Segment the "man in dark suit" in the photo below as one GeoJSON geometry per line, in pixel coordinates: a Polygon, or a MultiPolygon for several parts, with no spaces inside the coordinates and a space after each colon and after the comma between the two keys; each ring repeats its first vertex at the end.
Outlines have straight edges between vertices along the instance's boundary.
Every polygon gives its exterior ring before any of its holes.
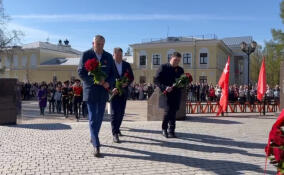
{"type": "Polygon", "coordinates": [[[175,133],[176,121],[176,113],[178,110],[180,105],[181,97],[181,89],[179,88],[174,88],[173,85],[175,83],[176,79],[180,77],[184,72],[183,68],[179,67],[178,65],[181,59],[181,54],[177,52],[174,52],[171,57],[170,62],[162,65],[158,69],[154,78],[154,83],[159,87],[161,91],[166,93],[165,96],[166,94],[167,103],[166,101],[167,106],[165,110],[165,113],[162,124],[162,132],[163,136],[167,138],[169,137],[174,138],[176,137],[175,133]],[[169,131],[168,133],[167,129],[169,124],[169,131]]]}
{"type": "Polygon", "coordinates": [[[125,61],[122,60],[122,56],[123,52],[121,48],[116,48],[115,47],[113,56],[114,56],[116,72],[116,79],[120,79],[124,76],[127,76],[129,80],[128,82],[122,85],[123,89],[123,93],[122,95],[118,95],[118,89],[116,88],[113,89],[113,93],[116,94],[112,100],[111,103],[111,107],[112,111],[111,116],[111,124],[112,128],[113,140],[115,143],[119,143],[119,136],[122,136],[120,129],[121,124],[125,113],[126,102],[129,94],[128,90],[128,86],[132,83],[134,79],[133,72],[129,63],[125,61]]]}
{"type": "Polygon", "coordinates": [[[98,135],[102,122],[105,110],[106,102],[109,96],[108,91],[114,86],[115,78],[115,70],[113,58],[111,54],[103,50],[105,42],[104,36],[98,35],[93,39],[93,48],[84,52],[80,60],[78,68],[78,73],[80,77],[83,81],[83,101],[86,101],[88,110],[89,117],[89,121],[91,137],[91,142],[94,147],[94,156],[101,157],[100,150],[100,144],[98,135]],[[108,76],[98,84],[94,84],[93,76],[89,76],[84,64],[88,60],[93,58],[97,59],[101,63],[102,67],[102,71],[108,76]]]}

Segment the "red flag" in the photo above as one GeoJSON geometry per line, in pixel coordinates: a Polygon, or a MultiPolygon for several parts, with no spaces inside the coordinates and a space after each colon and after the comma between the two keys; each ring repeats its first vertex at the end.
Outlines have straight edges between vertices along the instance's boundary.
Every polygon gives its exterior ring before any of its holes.
{"type": "Polygon", "coordinates": [[[264,56],[261,67],[259,74],[258,82],[257,91],[257,98],[260,102],[265,94],[266,90],[266,78],[265,63],[265,58],[264,56]]]}
{"type": "Polygon", "coordinates": [[[228,60],[226,64],[222,74],[220,78],[218,83],[219,85],[222,89],[222,93],[219,103],[220,106],[218,111],[217,116],[222,112],[226,112],[227,110],[228,102],[228,98],[229,82],[229,78],[230,62],[230,58],[228,55],[228,60]]]}

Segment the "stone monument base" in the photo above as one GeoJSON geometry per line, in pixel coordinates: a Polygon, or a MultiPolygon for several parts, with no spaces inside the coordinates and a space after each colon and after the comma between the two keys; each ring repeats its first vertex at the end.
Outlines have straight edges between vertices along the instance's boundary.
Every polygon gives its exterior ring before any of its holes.
{"type": "MultiPolygon", "coordinates": [[[[154,92],[148,100],[147,105],[147,120],[150,121],[162,121],[165,111],[164,113],[164,108],[162,108],[160,103],[159,101],[161,94],[159,87],[154,90],[154,92]]],[[[184,89],[182,92],[181,100],[181,104],[179,109],[176,114],[176,119],[179,120],[184,120],[186,117],[186,97],[187,97],[184,89]]]]}
{"type": "Polygon", "coordinates": [[[12,125],[16,124],[17,118],[16,92],[16,89],[17,79],[1,78],[0,79],[0,125],[12,125]]]}

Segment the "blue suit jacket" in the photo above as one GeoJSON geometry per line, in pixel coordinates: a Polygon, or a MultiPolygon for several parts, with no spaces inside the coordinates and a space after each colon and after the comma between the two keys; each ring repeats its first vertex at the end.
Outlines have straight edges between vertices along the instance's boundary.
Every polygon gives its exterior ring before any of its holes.
{"type": "MultiPolygon", "coordinates": [[[[125,61],[122,61],[122,72],[121,76],[120,76],[116,67],[115,65],[115,79],[119,79],[123,77],[126,72],[130,73],[129,74],[129,76],[130,80],[129,85],[133,82],[134,78],[133,72],[131,67],[129,63],[125,61]]],[[[128,97],[128,86],[124,88],[124,97],[128,97]]]]}
{"type": "MultiPolygon", "coordinates": [[[[97,59],[96,55],[93,49],[91,49],[84,52],[80,60],[80,62],[78,68],[78,73],[79,77],[83,80],[83,101],[104,103],[108,100],[109,96],[107,91],[103,86],[94,84],[93,76],[89,76],[87,70],[86,70],[84,65],[86,61],[93,58],[97,59]]],[[[105,81],[109,83],[110,84],[110,88],[111,90],[114,86],[115,80],[115,69],[114,62],[113,58],[111,54],[105,51],[103,51],[102,57],[100,61],[100,62],[103,67],[102,66],[102,71],[106,73],[107,76],[105,81]]]]}

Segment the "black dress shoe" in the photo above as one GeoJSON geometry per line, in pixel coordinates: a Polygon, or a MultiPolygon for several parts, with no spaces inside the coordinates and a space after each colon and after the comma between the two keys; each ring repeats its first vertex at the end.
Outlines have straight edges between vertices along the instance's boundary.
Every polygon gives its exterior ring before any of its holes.
{"type": "Polygon", "coordinates": [[[162,135],[166,138],[168,138],[168,134],[167,130],[162,130],[162,135]]]}
{"type": "Polygon", "coordinates": [[[177,135],[176,137],[175,132],[169,132],[169,133],[168,137],[171,138],[177,138],[177,135]]]}
{"type": "Polygon", "coordinates": [[[119,136],[123,136],[120,130],[118,134],[119,136]]]}
{"type": "Polygon", "coordinates": [[[118,134],[115,134],[113,137],[113,142],[116,143],[120,143],[118,134]]]}
{"type": "Polygon", "coordinates": [[[94,147],[94,156],[97,157],[101,157],[100,148],[101,147],[94,147]]]}

